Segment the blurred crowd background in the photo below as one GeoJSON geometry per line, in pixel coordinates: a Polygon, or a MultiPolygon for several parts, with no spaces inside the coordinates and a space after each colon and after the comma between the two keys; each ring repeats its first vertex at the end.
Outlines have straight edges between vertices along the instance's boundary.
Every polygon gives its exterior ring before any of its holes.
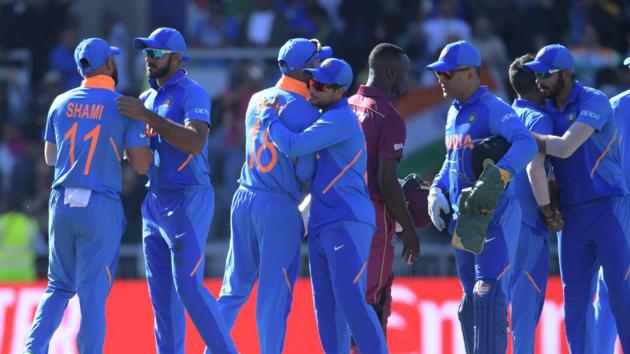
{"type": "MultiPolygon", "coordinates": [[[[562,43],[572,50],[577,61],[576,75],[584,84],[596,87],[612,96],[630,87],[630,75],[621,63],[630,53],[630,2],[626,0],[222,0],[144,0],[131,2],[119,0],[0,0],[0,255],[2,251],[2,236],[17,231],[30,240],[36,277],[45,277],[47,262],[48,199],[53,170],[45,165],[43,158],[43,134],[48,108],[55,96],[81,83],[73,57],[74,48],[83,37],[99,36],[124,50],[118,58],[119,78],[118,91],[136,96],[147,86],[142,52],[132,48],[133,37],[147,35],[158,26],[176,27],[186,36],[192,60],[186,67],[191,77],[207,87],[212,101],[212,128],[210,134],[209,155],[216,194],[216,211],[207,249],[206,276],[221,276],[229,239],[229,211],[244,155],[244,113],[252,93],[274,84],[279,77],[276,60],[278,48],[290,37],[317,38],[334,49],[334,56],[348,60],[355,72],[355,86],[365,81],[368,54],[374,45],[384,41],[395,43],[407,50],[412,62],[411,88],[434,87],[436,79],[423,67],[436,58],[444,44],[460,39],[470,40],[480,49],[485,70],[491,74],[497,94],[510,101],[514,96],[507,82],[507,68],[513,58],[551,43],[562,43]]],[[[125,167],[123,198],[128,224],[121,251],[120,277],[144,277],[141,243],[140,204],[145,194],[144,179],[125,167]]],[[[428,227],[422,234],[421,261],[410,268],[396,262],[395,271],[400,275],[452,275],[455,271],[448,236],[428,227]]],[[[437,153],[428,169],[421,160],[403,161],[404,171],[422,170],[429,179],[442,161],[443,153],[437,153]]],[[[423,131],[411,129],[407,139],[423,139],[423,131]]]]}

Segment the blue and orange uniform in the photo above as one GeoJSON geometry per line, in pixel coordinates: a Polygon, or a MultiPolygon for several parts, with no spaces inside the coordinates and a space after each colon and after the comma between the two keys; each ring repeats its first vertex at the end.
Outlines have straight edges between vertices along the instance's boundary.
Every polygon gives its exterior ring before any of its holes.
{"type": "MultiPolygon", "coordinates": [[[[520,227],[521,217],[520,205],[515,198],[513,184],[509,183],[501,195],[489,226],[483,251],[477,256],[459,249],[455,250],[458,274],[464,291],[459,313],[460,319],[466,342],[471,344],[472,350],[473,337],[486,336],[485,342],[475,345],[476,352],[485,353],[504,352],[507,343],[505,327],[507,323],[507,303],[505,291],[500,282],[510,267],[520,227]],[[490,284],[490,289],[477,285],[482,283],[490,284]],[[473,333],[473,327],[482,334],[473,333]]],[[[489,91],[486,86],[482,86],[464,102],[455,101],[449,110],[447,118],[445,139],[447,152],[445,162],[432,184],[449,193],[451,207],[454,212],[453,220],[449,223],[449,231],[453,234],[458,212],[458,200],[462,190],[471,186],[474,181],[466,177],[472,175],[470,171],[462,171],[462,161],[467,158],[467,142],[491,136],[501,136],[511,143],[511,147],[496,165],[514,176],[524,169],[536,152],[536,146],[532,136],[511,107],[489,91]]]]}
{"type": "MultiPolygon", "coordinates": [[[[278,96],[280,106],[279,119],[291,132],[299,133],[319,118],[319,111],[308,102],[309,95],[306,83],[284,74],[275,86],[258,92],[251,97],[245,118],[246,132],[246,155],[239,182],[240,186],[233,196],[231,211],[231,239],[219,301],[219,305],[227,323],[228,328],[232,328],[242,305],[247,301],[255,282],[258,278],[258,290],[256,310],[256,317],[261,353],[282,353],[286,330],[286,322],[290,311],[294,286],[299,271],[300,259],[300,246],[304,231],[304,225],[297,205],[302,196],[302,184],[311,180],[314,169],[314,156],[305,156],[296,161],[277,149],[258,116],[257,106],[264,97],[278,96]]],[[[280,63],[286,62],[300,70],[311,60],[320,59],[311,55],[318,49],[315,43],[305,39],[298,38],[289,40],[281,49],[278,59],[280,63]]],[[[289,74],[297,70],[285,69],[281,66],[282,73],[289,74]]],[[[326,54],[319,48],[318,56],[326,54]]]]}
{"type": "Polygon", "coordinates": [[[86,76],[80,87],[68,91],[56,97],[49,111],[46,125],[45,138],[47,143],[56,145],[56,163],[49,204],[49,236],[50,256],[48,274],[48,285],[39,304],[24,352],[38,354],[48,352],[48,344],[60,322],[68,302],[77,293],[79,298],[81,311],[81,325],[77,340],[80,353],[102,353],[105,335],[105,303],[111,289],[117,266],[120,242],[126,223],[120,196],[122,182],[121,163],[124,149],[148,146],[143,124],[119,114],[116,107],[116,98],[121,95],[115,91],[115,82],[111,77],[104,75],[88,76],[120,50],[99,39],[91,38],[80,42],[75,51],[75,58],[82,74],[86,76]],[[88,67],[81,68],[80,60],[90,62],[88,67]]]}
{"type": "MultiPolygon", "coordinates": [[[[143,228],[143,241],[148,285],[155,316],[155,333],[158,353],[183,353],[185,334],[185,308],[209,351],[215,353],[236,353],[235,347],[215,299],[203,284],[206,245],[214,210],[214,191],[210,180],[207,153],[207,138],[200,154],[189,154],[173,146],[147,126],[147,132],[150,137],[150,146],[154,153],[154,162],[149,171],[148,192],[142,206],[143,228]]],[[[188,120],[197,120],[210,125],[210,99],[205,89],[195,81],[189,78],[184,70],[179,70],[161,88],[153,78],[149,80],[150,88],[140,96],[146,108],[161,116],[183,125],[188,120]]]]}
{"type": "MultiPolygon", "coordinates": [[[[527,175],[523,171],[514,177],[513,182],[517,198],[521,206],[521,225],[515,257],[510,272],[509,297],[512,305],[511,326],[513,341],[514,353],[534,353],[536,328],[543,308],[549,271],[549,263],[548,230],[542,218],[527,175]]],[[[521,99],[516,99],[512,106],[526,127],[531,131],[543,134],[550,134],[554,131],[551,119],[544,113],[540,107],[529,101],[521,99]]]]}
{"type": "Polygon", "coordinates": [[[592,126],[596,131],[567,159],[552,158],[552,162],[560,190],[561,211],[565,219],[565,227],[559,240],[559,250],[561,273],[564,287],[566,328],[568,340],[573,352],[585,352],[586,323],[587,309],[592,299],[591,295],[592,280],[596,274],[598,265],[602,265],[612,311],[623,348],[630,351],[630,319],[626,314],[630,313],[630,283],[627,278],[630,271],[630,253],[627,242],[629,235],[627,221],[630,217],[630,205],[627,195],[626,179],[621,168],[617,129],[613,120],[612,109],[606,96],[597,90],[583,86],[576,81],[565,108],[559,111],[549,102],[546,107],[554,123],[554,135],[562,136],[575,121],[592,126]]]}
{"type": "MultiPolygon", "coordinates": [[[[310,269],[319,334],[325,353],[341,353],[350,351],[350,331],[361,353],[387,353],[386,342],[379,322],[374,311],[365,300],[367,262],[374,228],[374,209],[370,201],[365,178],[367,158],[364,135],[359,122],[345,98],[341,98],[325,110],[315,123],[300,133],[292,133],[278,118],[276,112],[271,107],[264,110],[261,118],[273,141],[280,151],[294,158],[316,153],[317,163],[311,189],[312,200],[308,229],[310,269]]],[[[329,85],[334,84],[348,88],[352,81],[351,67],[342,60],[331,58],[326,60],[316,69],[308,69],[314,80],[329,85]]]]}
{"type": "MultiPolygon", "coordinates": [[[[601,267],[592,285],[593,291],[596,295],[593,307],[589,307],[589,317],[587,325],[587,343],[589,350],[607,354],[614,352],[616,336],[616,324],[610,308],[609,297],[607,288],[601,267]]],[[[628,150],[630,146],[627,138],[630,132],[630,94],[630,89],[610,99],[610,103],[613,110],[613,119],[616,125],[617,129],[622,169],[626,178],[626,184],[630,187],[630,153],[628,150]]],[[[623,62],[626,65],[630,64],[630,57],[623,62]]]]}

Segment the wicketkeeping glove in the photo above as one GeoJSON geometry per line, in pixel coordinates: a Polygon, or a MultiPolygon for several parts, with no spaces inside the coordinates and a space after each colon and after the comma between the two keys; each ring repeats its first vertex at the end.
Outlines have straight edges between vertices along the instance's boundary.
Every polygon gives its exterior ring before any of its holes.
{"type": "Polygon", "coordinates": [[[477,254],[481,253],[486,238],[487,230],[493,214],[491,213],[483,213],[473,214],[468,210],[464,206],[471,196],[473,188],[465,188],[461,193],[458,201],[459,209],[459,213],[451,243],[453,247],[457,248],[477,254]]]}
{"type": "MultiPolygon", "coordinates": [[[[464,206],[467,211],[474,215],[481,214],[491,214],[496,207],[499,195],[504,189],[511,177],[509,172],[498,167],[494,164],[492,160],[488,159],[483,162],[484,169],[481,175],[473,187],[468,197],[464,202],[464,206]]],[[[461,207],[459,212],[462,212],[461,207]]]]}

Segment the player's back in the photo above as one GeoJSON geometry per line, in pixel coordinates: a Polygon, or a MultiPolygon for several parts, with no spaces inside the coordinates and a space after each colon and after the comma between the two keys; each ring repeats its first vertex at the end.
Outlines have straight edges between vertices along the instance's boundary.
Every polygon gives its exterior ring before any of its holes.
{"type": "Polygon", "coordinates": [[[271,99],[278,95],[278,115],[283,124],[292,132],[297,133],[302,131],[316,121],[319,116],[318,110],[308,102],[305,97],[295,92],[289,91],[276,87],[271,87],[255,94],[251,97],[245,118],[246,138],[246,157],[241,172],[239,183],[248,189],[288,194],[297,201],[300,197],[301,182],[296,176],[294,160],[278,150],[269,136],[268,130],[263,128],[257,113],[258,104],[264,98],[271,99]]]}
{"type": "Polygon", "coordinates": [[[120,94],[114,91],[112,82],[111,88],[103,82],[103,77],[94,77],[86,80],[85,85],[66,92],[56,98],[50,109],[46,130],[46,141],[57,144],[57,155],[53,188],[81,188],[103,193],[117,199],[121,188],[121,163],[123,150],[126,142],[131,139],[144,139],[139,135],[144,131],[142,124],[120,115],[116,107],[116,99],[120,94]]]}
{"type": "MultiPolygon", "coordinates": [[[[528,177],[527,173],[524,169],[513,178],[514,191],[521,206],[522,216],[522,223],[542,229],[546,228],[541,216],[538,204],[533,193],[531,184],[528,177]]],[[[521,120],[530,131],[534,131],[541,134],[551,134],[553,131],[553,125],[550,119],[540,108],[529,102],[522,100],[518,100],[512,105],[521,120]]]]}

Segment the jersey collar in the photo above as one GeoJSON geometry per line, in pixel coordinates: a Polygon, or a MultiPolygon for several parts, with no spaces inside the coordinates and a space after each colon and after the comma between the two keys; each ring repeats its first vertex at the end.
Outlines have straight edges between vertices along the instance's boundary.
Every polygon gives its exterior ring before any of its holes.
{"type": "Polygon", "coordinates": [[[311,98],[307,87],[305,83],[303,82],[285,75],[283,75],[276,84],[275,86],[280,89],[298,94],[304,97],[307,101],[311,98]]]}
{"type": "Polygon", "coordinates": [[[383,99],[388,100],[390,99],[389,95],[380,89],[375,87],[363,85],[360,85],[359,89],[358,87],[357,93],[363,96],[369,97],[373,97],[379,99],[383,99]]]}
{"type": "Polygon", "coordinates": [[[522,99],[515,99],[512,105],[515,108],[524,108],[533,109],[539,111],[543,108],[539,106],[532,102],[528,100],[522,99]]]}
{"type": "Polygon", "coordinates": [[[88,88],[96,88],[105,89],[113,91],[115,90],[115,81],[110,76],[104,75],[97,75],[89,77],[85,77],[81,84],[81,87],[88,88]]]}
{"type": "Polygon", "coordinates": [[[546,108],[548,112],[556,112],[558,113],[563,112],[571,105],[576,101],[579,94],[582,90],[583,86],[579,81],[575,80],[573,83],[574,86],[569,96],[565,105],[561,111],[555,108],[554,104],[553,99],[548,100],[545,107],[546,108]]]}
{"type": "MultiPolygon", "coordinates": [[[[171,86],[176,84],[184,78],[187,74],[186,70],[182,69],[180,69],[180,70],[167,80],[163,87],[171,86]]],[[[158,84],[156,79],[148,79],[150,87],[154,89],[154,90],[158,90],[160,88],[158,84]]]]}
{"type": "Polygon", "coordinates": [[[459,110],[463,108],[464,106],[471,105],[477,101],[482,95],[488,92],[488,87],[484,85],[481,85],[478,90],[469,97],[463,102],[461,103],[456,100],[454,101],[453,105],[459,110]]]}

